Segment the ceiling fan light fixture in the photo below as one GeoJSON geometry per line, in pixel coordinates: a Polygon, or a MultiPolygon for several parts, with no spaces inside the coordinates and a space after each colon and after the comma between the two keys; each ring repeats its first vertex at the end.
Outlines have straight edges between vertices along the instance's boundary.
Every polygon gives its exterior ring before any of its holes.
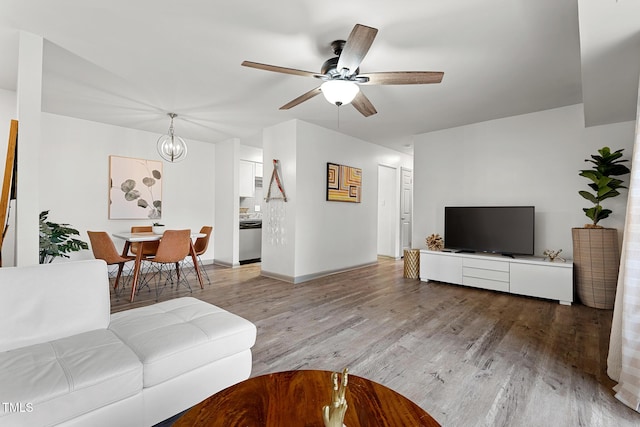
{"type": "Polygon", "coordinates": [[[320,88],[325,98],[328,102],[339,106],[351,103],[360,90],[358,85],[352,81],[340,80],[328,80],[321,85],[320,88]]]}
{"type": "Polygon", "coordinates": [[[171,119],[170,126],[167,134],[160,137],[157,142],[157,149],[161,157],[165,160],[174,163],[183,160],[187,154],[187,146],[184,139],[174,134],[173,119],[178,115],[174,113],[168,113],[168,115],[171,119]]]}

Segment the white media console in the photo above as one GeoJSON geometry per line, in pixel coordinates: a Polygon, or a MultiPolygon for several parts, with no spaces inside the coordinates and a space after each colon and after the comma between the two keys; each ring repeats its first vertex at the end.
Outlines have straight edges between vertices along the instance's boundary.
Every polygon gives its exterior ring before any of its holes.
{"type": "Polygon", "coordinates": [[[511,258],[499,255],[432,251],[422,249],[420,253],[420,280],[425,281],[431,280],[516,294],[556,300],[565,305],[571,305],[573,298],[573,264],[570,259],[565,262],[553,262],[545,261],[541,258],[522,256],[511,258]]]}

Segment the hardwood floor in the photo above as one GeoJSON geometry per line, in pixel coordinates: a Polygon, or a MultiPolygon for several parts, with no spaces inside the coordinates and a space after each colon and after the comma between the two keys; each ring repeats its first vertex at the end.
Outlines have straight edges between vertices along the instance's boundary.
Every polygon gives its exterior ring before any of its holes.
{"type": "MultiPolygon", "coordinates": [[[[403,278],[403,262],[381,257],[376,265],[318,279],[296,285],[260,276],[260,264],[250,264],[235,268],[207,265],[211,283],[201,290],[195,280],[191,280],[193,292],[165,290],[159,300],[189,295],[209,302],[251,320],[258,328],[257,341],[253,349],[253,376],[271,372],[296,369],[320,369],[338,371],[346,366],[353,374],[374,380],[401,393],[426,410],[444,426],[640,426],[640,416],[613,397],[613,382],[605,374],[612,311],[594,309],[577,304],[567,307],[555,302],[445,284],[403,278]]],[[[155,303],[155,293],[143,289],[132,304],[126,297],[117,299],[112,295],[112,312],[155,303]]]]}

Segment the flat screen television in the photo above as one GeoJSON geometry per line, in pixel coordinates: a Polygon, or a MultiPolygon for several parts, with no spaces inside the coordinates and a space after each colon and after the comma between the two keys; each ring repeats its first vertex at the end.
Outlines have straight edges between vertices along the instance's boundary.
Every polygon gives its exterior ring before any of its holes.
{"type": "Polygon", "coordinates": [[[445,220],[444,241],[446,249],[458,251],[497,253],[507,255],[534,255],[535,206],[477,206],[475,207],[445,207],[445,220]]]}

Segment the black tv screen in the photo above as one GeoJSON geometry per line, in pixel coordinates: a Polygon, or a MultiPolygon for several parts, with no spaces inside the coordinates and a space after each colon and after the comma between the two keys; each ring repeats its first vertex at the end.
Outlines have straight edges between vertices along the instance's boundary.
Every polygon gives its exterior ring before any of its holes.
{"type": "Polygon", "coordinates": [[[487,207],[481,206],[479,207],[445,207],[445,221],[444,240],[446,249],[462,251],[498,253],[508,255],[534,255],[535,206],[507,206],[487,207]]]}

